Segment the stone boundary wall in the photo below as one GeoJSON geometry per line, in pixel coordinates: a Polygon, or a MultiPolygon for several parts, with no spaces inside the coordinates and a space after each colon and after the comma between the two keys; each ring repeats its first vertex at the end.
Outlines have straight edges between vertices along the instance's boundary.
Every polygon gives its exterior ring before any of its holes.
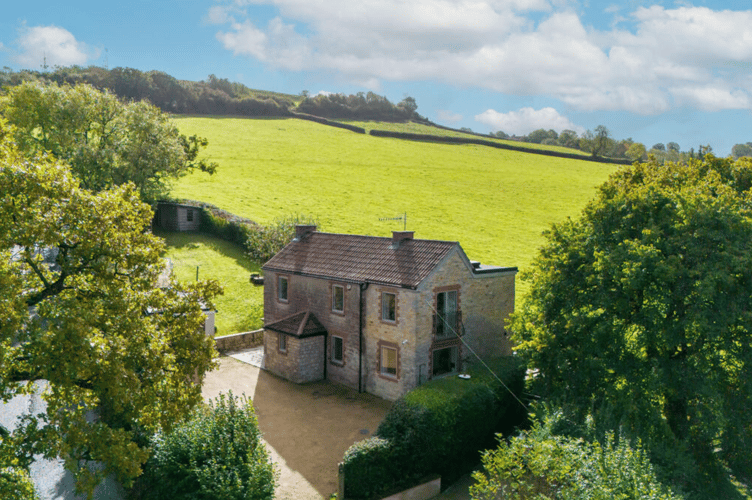
{"type": "Polygon", "coordinates": [[[427,134],[420,134],[372,129],[369,134],[376,137],[385,137],[409,140],[453,144],[473,144],[508,150],[548,156],[611,164],[630,165],[634,162],[630,160],[588,156],[533,148],[529,147],[509,145],[488,140],[459,137],[439,136],[427,134]]]}
{"type": "Polygon", "coordinates": [[[263,344],[263,329],[252,331],[239,333],[215,338],[216,349],[222,354],[229,352],[242,350],[260,346],[263,344]]]}

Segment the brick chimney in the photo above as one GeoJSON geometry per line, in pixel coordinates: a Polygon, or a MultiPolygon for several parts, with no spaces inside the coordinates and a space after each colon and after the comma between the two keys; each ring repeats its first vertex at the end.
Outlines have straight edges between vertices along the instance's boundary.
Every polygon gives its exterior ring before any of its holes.
{"type": "Polygon", "coordinates": [[[393,231],[392,246],[393,249],[397,249],[403,240],[413,239],[414,235],[414,231],[393,231]]]}
{"type": "Polygon", "coordinates": [[[303,239],[307,235],[316,231],[317,227],[316,225],[296,225],[295,230],[295,240],[299,240],[303,239]]]}

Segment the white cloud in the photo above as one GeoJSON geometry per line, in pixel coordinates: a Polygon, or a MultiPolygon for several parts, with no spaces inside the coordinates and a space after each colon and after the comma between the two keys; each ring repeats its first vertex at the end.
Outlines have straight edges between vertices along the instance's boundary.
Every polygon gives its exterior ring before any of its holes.
{"type": "Polygon", "coordinates": [[[554,108],[548,107],[538,110],[528,107],[515,111],[511,111],[504,114],[491,109],[475,116],[475,120],[488,126],[494,131],[500,130],[506,133],[516,135],[526,135],[537,129],[553,129],[559,132],[566,129],[570,129],[582,133],[585,129],[572,123],[569,119],[561,115],[554,108]]]}
{"type": "Polygon", "coordinates": [[[436,117],[439,122],[450,123],[456,123],[462,120],[463,116],[459,114],[446,110],[437,110],[436,117]]]}
{"type": "Polygon", "coordinates": [[[752,107],[752,83],[744,65],[752,63],[752,11],[712,10],[704,7],[682,6],[672,9],[656,6],[633,9],[607,7],[615,20],[609,29],[600,30],[584,25],[567,0],[358,0],[238,0],[229,5],[212,7],[207,17],[226,26],[217,36],[227,49],[281,69],[333,72],[374,89],[384,80],[399,81],[435,80],[461,87],[474,86],[514,95],[547,95],[579,110],[626,110],[644,114],[661,113],[675,106],[688,105],[710,110],[752,107]],[[260,28],[250,18],[254,4],[276,6],[280,15],[260,28]]]}
{"type": "Polygon", "coordinates": [[[61,27],[52,25],[46,26],[22,27],[16,43],[21,51],[14,56],[17,63],[28,68],[38,68],[45,63],[49,66],[55,66],[84,65],[91,59],[99,56],[99,51],[90,49],[85,43],[77,41],[73,34],[61,27]]]}

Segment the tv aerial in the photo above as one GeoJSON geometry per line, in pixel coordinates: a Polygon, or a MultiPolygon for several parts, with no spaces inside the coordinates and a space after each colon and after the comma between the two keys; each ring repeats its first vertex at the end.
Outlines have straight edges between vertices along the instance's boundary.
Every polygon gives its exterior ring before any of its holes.
{"type": "Polygon", "coordinates": [[[406,232],[406,225],[407,217],[406,212],[401,215],[397,217],[385,218],[379,218],[380,221],[403,221],[404,225],[404,229],[406,232]]]}

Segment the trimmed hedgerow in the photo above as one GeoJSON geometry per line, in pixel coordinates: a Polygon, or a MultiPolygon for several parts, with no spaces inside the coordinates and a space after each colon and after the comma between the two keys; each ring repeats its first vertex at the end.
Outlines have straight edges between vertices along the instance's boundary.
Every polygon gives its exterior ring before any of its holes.
{"type": "Polygon", "coordinates": [[[395,455],[395,448],[392,441],[376,437],[372,437],[353,444],[346,452],[343,460],[347,494],[347,498],[371,498],[383,492],[386,486],[391,487],[403,483],[405,479],[395,455]]]}
{"type": "Polygon", "coordinates": [[[469,371],[472,379],[466,380],[450,377],[433,380],[411,391],[397,401],[380,425],[374,438],[354,445],[345,455],[345,491],[348,498],[368,498],[382,494],[395,487],[407,488],[414,484],[416,479],[431,474],[440,474],[443,479],[450,482],[472,469],[480,461],[480,451],[494,446],[496,433],[510,431],[521,423],[525,416],[524,407],[517,401],[524,386],[524,368],[515,357],[495,359],[489,366],[504,384],[499,382],[486,368],[479,364],[469,371]]]}
{"type": "Polygon", "coordinates": [[[230,393],[226,395],[222,394],[207,407],[200,406],[189,421],[176,427],[168,434],[155,436],[153,446],[153,454],[144,467],[144,472],[133,494],[142,500],[212,500],[220,498],[226,500],[272,500],[277,477],[262,440],[253,406],[245,397],[239,398],[230,393]]]}

